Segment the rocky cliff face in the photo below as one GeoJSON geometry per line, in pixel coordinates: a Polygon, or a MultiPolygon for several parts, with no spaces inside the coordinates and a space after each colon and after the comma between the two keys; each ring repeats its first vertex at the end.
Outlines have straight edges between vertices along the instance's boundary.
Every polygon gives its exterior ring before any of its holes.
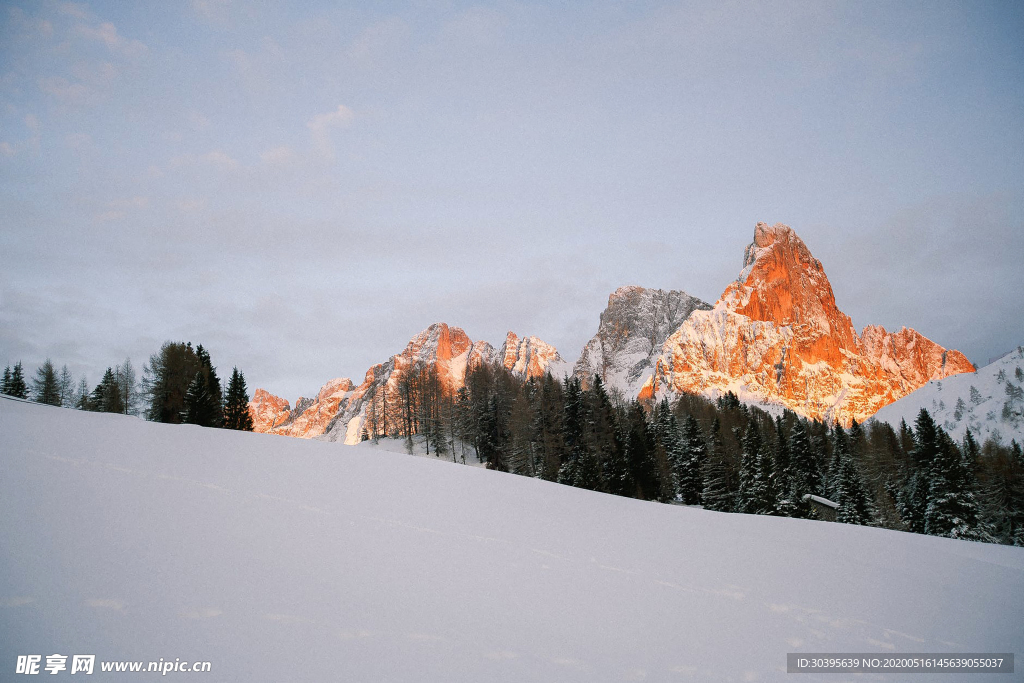
{"type": "Polygon", "coordinates": [[[288,402],[261,389],[256,390],[250,409],[254,417],[255,431],[352,443],[359,442],[367,418],[379,422],[379,428],[384,429],[385,415],[392,419],[399,400],[403,380],[416,371],[432,370],[448,390],[454,391],[464,385],[467,371],[480,364],[501,364],[520,377],[536,377],[548,372],[564,372],[567,367],[555,348],[533,336],[520,339],[510,331],[501,349],[497,352],[492,345],[483,341],[473,342],[461,328],[437,322],[413,337],[402,352],[368,369],[362,382],[357,387],[347,378],[334,379],[323,386],[315,399],[299,399],[294,410],[289,410],[288,402]]]}
{"type": "Polygon", "coordinates": [[[877,326],[869,326],[858,337],[849,317],[837,308],[830,284],[821,265],[789,226],[758,224],[744,257],[744,266],[737,280],[728,286],[712,310],[697,310],[666,340],[652,376],[641,389],[640,397],[655,397],[670,392],[686,391],[713,395],[732,390],[745,400],[780,404],[808,417],[847,424],[852,420],[864,421],[877,410],[922,386],[924,382],[975,369],[960,352],[947,350],[907,327],[893,334],[877,326]]]}
{"type": "Polygon", "coordinates": [[[534,336],[530,336],[520,339],[510,330],[498,356],[501,360],[502,365],[514,375],[521,378],[538,378],[549,372],[556,377],[561,377],[568,373],[569,364],[562,359],[556,348],[534,336]]]}
{"type": "Polygon", "coordinates": [[[263,389],[259,388],[254,391],[253,397],[249,404],[249,409],[254,425],[254,431],[263,433],[272,431],[275,427],[288,419],[291,411],[288,401],[272,394],[263,389]]]}
{"type": "Polygon", "coordinates": [[[609,390],[617,390],[627,397],[636,396],[642,386],[651,375],[655,362],[667,338],[696,310],[709,310],[710,305],[681,291],[651,289],[635,286],[623,286],[609,296],[608,305],[601,315],[597,334],[587,343],[572,372],[587,387],[596,374],[609,390]]]}

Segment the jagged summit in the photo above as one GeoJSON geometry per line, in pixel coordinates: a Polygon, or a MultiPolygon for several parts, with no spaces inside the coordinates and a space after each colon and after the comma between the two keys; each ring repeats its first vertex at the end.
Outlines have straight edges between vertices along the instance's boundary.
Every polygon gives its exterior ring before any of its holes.
{"type": "Polygon", "coordinates": [[[472,341],[463,329],[438,321],[412,337],[402,352],[368,369],[362,382],[357,387],[347,378],[332,380],[323,386],[315,399],[299,399],[291,410],[287,401],[258,388],[250,405],[255,431],[352,443],[358,443],[369,410],[386,413],[385,403],[389,400],[396,401],[404,379],[417,370],[432,370],[446,389],[454,391],[464,385],[467,371],[480,364],[500,364],[519,377],[537,377],[547,372],[564,376],[569,367],[554,347],[533,336],[521,338],[509,331],[499,352],[488,341],[472,341]]]}
{"type": "Polygon", "coordinates": [[[909,328],[891,334],[878,326],[869,326],[858,336],[848,315],[839,310],[823,267],[789,226],[756,224],[753,242],[744,251],[744,266],[735,282],[729,285],[711,310],[694,312],[666,341],[654,372],[640,392],[645,397],[684,391],[714,395],[731,390],[747,400],[780,404],[806,416],[849,424],[852,419],[863,421],[881,407],[904,396],[931,379],[974,370],[971,364],[959,351],[949,351],[909,328]]]}
{"type": "Polygon", "coordinates": [[[710,309],[709,304],[682,291],[653,289],[630,285],[619,287],[609,296],[607,308],[601,314],[597,334],[587,343],[572,371],[586,386],[596,374],[610,390],[620,391],[625,396],[635,396],[652,371],[654,363],[665,341],[693,311],[710,309]]]}

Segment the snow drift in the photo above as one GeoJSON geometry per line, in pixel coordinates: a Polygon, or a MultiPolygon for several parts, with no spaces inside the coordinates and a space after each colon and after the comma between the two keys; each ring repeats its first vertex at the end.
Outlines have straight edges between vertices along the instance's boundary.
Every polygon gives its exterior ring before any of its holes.
{"type": "MultiPolygon", "coordinates": [[[[98,660],[200,660],[212,662],[211,681],[457,681],[786,680],[786,652],[1024,652],[1024,550],[822,522],[726,514],[619,498],[495,472],[370,448],[185,426],[160,425],[118,415],[92,414],[0,399],[0,670],[10,679],[20,654],[95,654],[98,660]]],[[[804,674],[800,680],[844,680],[842,676],[804,674]]],[[[916,675],[914,681],[951,680],[944,676],[916,675]]],[[[96,670],[96,679],[130,680],[96,670]]]]}

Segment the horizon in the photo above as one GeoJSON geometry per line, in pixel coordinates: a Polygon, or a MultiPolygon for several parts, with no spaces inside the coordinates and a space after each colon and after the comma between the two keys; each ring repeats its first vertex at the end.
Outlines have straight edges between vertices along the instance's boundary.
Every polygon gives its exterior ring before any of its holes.
{"type": "Polygon", "coordinates": [[[0,280],[0,364],[22,362],[28,379],[47,357],[95,385],[105,369],[130,357],[139,370],[166,340],[204,344],[222,376],[237,365],[249,384],[294,402],[336,376],[360,381],[367,368],[401,351],[412,335],[441,320],[499,348],[507,331],[541,338],[572,363],[595,331],[609,294],[622,284],[684,291],[712,304],[738,273],[756,222],[789,224],[824,267],[841,308],[859,332],[868,324],[912,328],[944,347],[959,350],[979,367],[1024,342],[1024,290],[1019,286],[1024,222],[1024,7],[1007,3],[906,4],[898,7],[599,3],[585,9],[509,3],[375,6],[285,3],[255,9],[226,0],[194,0],[188,4],[5,2],[0,27],[0,249],[6,256],[0,280]]]}

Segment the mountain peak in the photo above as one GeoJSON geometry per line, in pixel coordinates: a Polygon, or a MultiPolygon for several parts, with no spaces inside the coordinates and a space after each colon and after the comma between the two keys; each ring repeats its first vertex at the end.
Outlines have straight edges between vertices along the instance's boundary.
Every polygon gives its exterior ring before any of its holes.
{"type": "Polygon", "coordinates": [[[816,259],[793,229],[781,223],[771,226],[759,222],[755,227],[753,242],[746,247],[743,268],[736,281],[727,287],[718,304],[753,320],[774,322],[779,325],[790,325],[802,328],[811,353],[818,359],[838,361],[843,350],[855,351],[857,337],[850,318],[838,309],[832,288],[820,261],[816,259]]]}
{"type": "Polygon", "coordinates": [[[949,351],[909,328],[890,334],[880,327],[866,327],[862,338],[857,336],[850,318],[837,307],[833,291],[823,267],[792,228],[783,224],[757,223],[752,243],[744,251],[744,266],[736,280],[727,287],[711,311],[696,311],[667,339],[652,378],[646,382],[639,395],[650,398],[666,391],[713,394],[734,391],[745,400],[783,405],[805,416],[849,424],[853,418],[861,422],[883,406],[905,395],[930,380],[974,369],[958,351],[949,351]]]}

